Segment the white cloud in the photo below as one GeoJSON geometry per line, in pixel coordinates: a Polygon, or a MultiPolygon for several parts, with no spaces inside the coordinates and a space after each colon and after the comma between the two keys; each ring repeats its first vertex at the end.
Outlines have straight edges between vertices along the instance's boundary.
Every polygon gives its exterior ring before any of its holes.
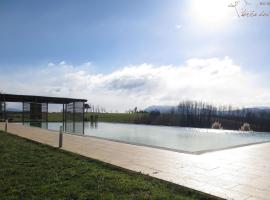
{"type": "Polygon", "coordinates": [[[182,25],[178,24],[174,27],[176,27],[177,30],[178,28],[178,30],[182,28],[182,25]]]}
{"type": "Polygon", "coordinates": [[[58,64],[61,65],[65,65],[67,63],[64,61],[62,61],[58,64]]]}
{"type": "Polygon", "coordinates": [[[50,66],[51,66],[51,67],[55,65],[55,64],[51,62],[47,65],[50,66]]]}
{"type": "Polygon", "coordinates": [[[123,111],[136,106],[143,108],[154,104],[175,105],[182,100],[200,100],[210,102],[216,104],[230,104],[240,106],[263,105],[270,105],[270,89],[260,84],[263,78],[259,75],[255,75],[250,72],[244,70],[244,68],[236,64],[229,57],[224,58],[198,59],[191,59],[181,66],[153,66],[149,64],[145,64],[133,66],[128,66],[108,74],[95,74],[91,73],[91,63],[86,63],[82,65],[78,66],[69,65],[64,62],[57,64],[50,64],[42,68],[42,70],[34,69],[28,72],[12,74],[8,76],[0,75],[1,81],[1,89],[8,93],[17,93],[41,95],[60,96],[79,98],[87,98],[90,103],[97,104],[105,107],[109,110],[116,110],[123,111]],[[11,78],[15,81],[10,83],[11,78]]]}

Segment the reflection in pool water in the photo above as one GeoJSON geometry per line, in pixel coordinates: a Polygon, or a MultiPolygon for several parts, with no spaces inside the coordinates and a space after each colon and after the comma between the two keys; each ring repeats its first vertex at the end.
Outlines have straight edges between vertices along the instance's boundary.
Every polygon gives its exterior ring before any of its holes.
{"type": "MultiPolygon", "coordinates": [[[[111,123],[100,122],[96,124],[85,122],[85,135],[120,141],[130,143],[151,146],[171,149],[179,151],[195,152],[204,151],[227,148],[235,146],[270,141],[270,133],[247,132],[224,130],[205,129],[193,128],[175,127],[163,126],[141,125],[133,124],[111,123]]],[[[59,130],[62,123],[48,123],[48,129],[55,130],[59,130]]],[[[78,126],[82,126],[79,123],[78,126]]]]}

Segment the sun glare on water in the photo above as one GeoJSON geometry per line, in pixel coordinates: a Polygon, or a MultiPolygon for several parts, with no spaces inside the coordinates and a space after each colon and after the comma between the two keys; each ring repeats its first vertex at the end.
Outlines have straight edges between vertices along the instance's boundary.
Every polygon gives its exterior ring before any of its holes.
{"type": "Polygon", "coordinates": [[[190,8],[191,16],[196,24],[200,26],[203,26],[209,28],[213,28],[224,27],[232,17],[232,9],[228,7],[228,5],[230,1],[228,0],[194,0],[190,1],[190,8]]]}

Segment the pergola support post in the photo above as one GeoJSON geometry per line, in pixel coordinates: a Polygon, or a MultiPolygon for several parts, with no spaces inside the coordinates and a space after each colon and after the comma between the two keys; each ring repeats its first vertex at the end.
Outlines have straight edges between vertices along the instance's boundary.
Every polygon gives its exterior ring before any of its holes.
{"type": "Polygon", "coordinates": [[[8,120],[5,120],[5,132],[7,132],[8,126],[8,120]]]}
{"type": "Polygon", "coordinates": [[[62,123],[63,131],[66,131],[64,130],[65,124],[65,106],[64,105],[66,104],[63,104],[62,107],[62,123]]]}
{"type": "Polygon", "coordinates": [[[60,126],[59,139],[59,148],[61,148],[63,144],[63,128],[64,127],[60,126]]]}

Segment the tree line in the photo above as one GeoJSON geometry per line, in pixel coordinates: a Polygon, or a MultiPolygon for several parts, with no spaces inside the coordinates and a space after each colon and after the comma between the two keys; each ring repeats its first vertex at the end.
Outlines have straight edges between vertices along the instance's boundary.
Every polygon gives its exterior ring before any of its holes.
{"type": "Polygon", "coordinates": [[[225,130],[226,129],[239,130],[241,126],[245,123],[250,124],[251,129],[255,131],[263,131],[270,132],[270,110],[257,109],[251,108],[234,108],[231,106],[215,106],[211,104],[202,102],[192,101],[185,101],[180,103],[174,107],[167,113],[162,113],[158,110],[154,110],[150,112],[146,115],[139,115],[135,119],[134,123],[145,124],[162,125],[175,126],[190,127],[207,128],[211,128],[214,122],[219,122],[225,130]]]}

